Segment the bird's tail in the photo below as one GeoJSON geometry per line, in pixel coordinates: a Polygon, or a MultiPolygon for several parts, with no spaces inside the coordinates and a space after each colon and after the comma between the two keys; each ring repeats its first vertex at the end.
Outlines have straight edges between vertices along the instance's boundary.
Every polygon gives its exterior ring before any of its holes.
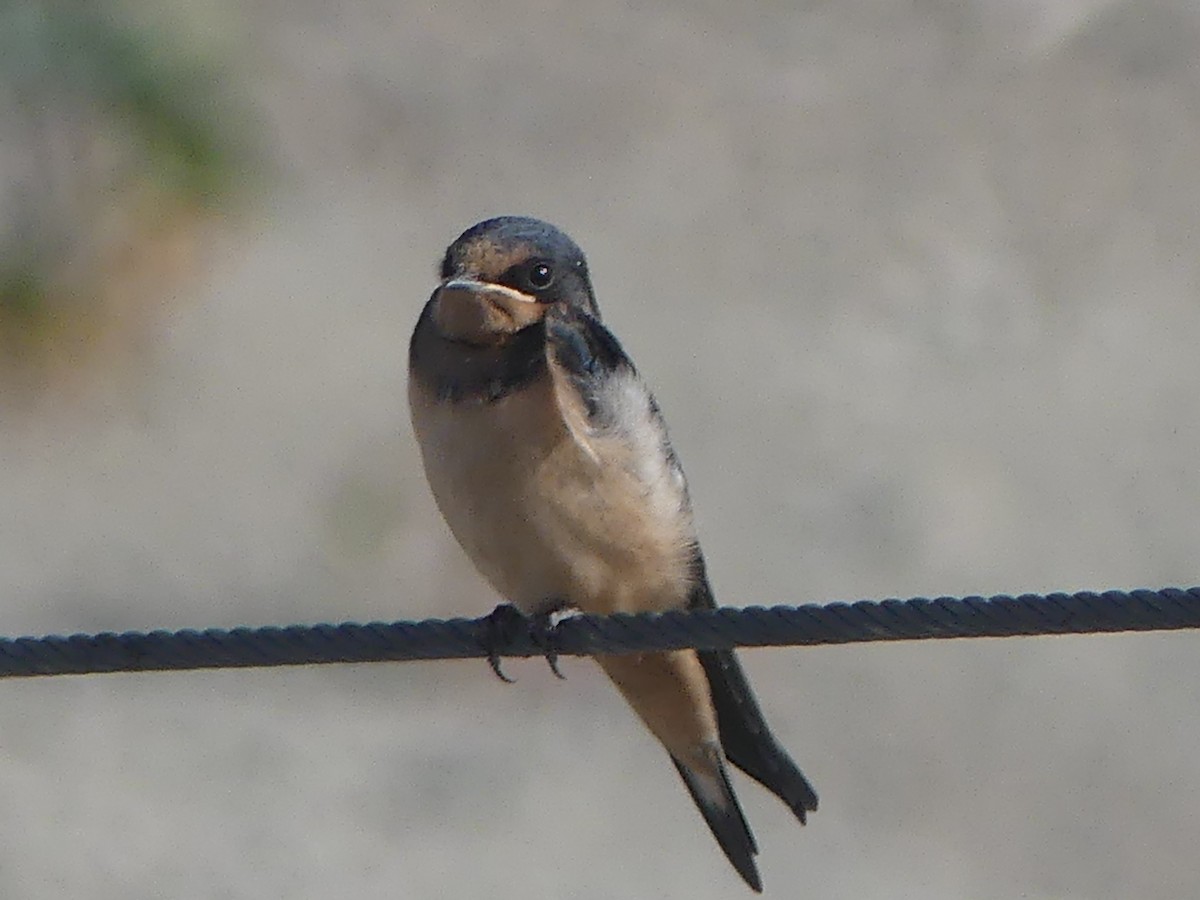
{"type": "Polygon", "coordinates": [[[761,893],[762,883],[754,861],[757,846],[732,789],[720,754],[713,747],[712,765],[703,769],[694,768],[672,756],[672,760],[694,801],[725,855],[739,874],[754,891],[761,893]]]}
{"type": "MultiPolygon", "coordinates": [[[[817,810],[818,798],[812,786],[784,749],[778,743],[768,728],[736,656],[733,651],[699,651],[699,657],[709,683],[712,699],[717,715],[721,744],[729,761],[774,793],[792,810],[802,824],[806,822],[806,813],[817,810]]],[[[710,819],[709,823],[716,834],[716,828],[710,819]]]]}

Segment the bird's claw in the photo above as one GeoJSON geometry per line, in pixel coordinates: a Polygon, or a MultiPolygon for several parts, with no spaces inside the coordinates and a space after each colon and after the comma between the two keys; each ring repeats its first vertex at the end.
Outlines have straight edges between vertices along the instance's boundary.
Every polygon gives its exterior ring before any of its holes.
{"type": "Polygon", "coordinates": [[[511,604],[499,604],[483,621],[483,627],[480,641],[487,654],[487,660],[494,674],[501,680],[507,683],[514,683],[515,679],[508,677],[501,668],[501,658],[504,650],[510,647],[527,623],[527,617],[511,604]]]}
{"type": "Polygon", "coordinates": [[[484,620],[483,633],[480,639],[487,653],[487,659],[492,670],[497,677],[508,683],[516,682],[504,673],[501,667],[501,658],[504,652],[512,646],[520,636],[525,635],[541,650],[549,667],[557,678],[566,680],[558,666],[559,654],[556,636],[557,624],[570,608],[564,604],[554,606],[528,617],[511,604],[500,604],[484,620]]]}
{"type": "Polygon", "coordinates": [[[560,601],[533,615],[530,631],[533,641],[543,652],[543,656],[554,675],[561,680],[566,680],[558,666],[559,655],[558,626],[560,622],[581,612],[578,608],[564,601],[560,601]]]}
{"type": "Polygon", "coordinates": [[[559,655],[555,631],[557,624],[560,608],[544,612],[540,612],[531,617],[530,633],[533,640],[543,652],[544,657],[550,669],[558,679],[565,680],[565,676],[561,672],[558,666],[559,655]]]}

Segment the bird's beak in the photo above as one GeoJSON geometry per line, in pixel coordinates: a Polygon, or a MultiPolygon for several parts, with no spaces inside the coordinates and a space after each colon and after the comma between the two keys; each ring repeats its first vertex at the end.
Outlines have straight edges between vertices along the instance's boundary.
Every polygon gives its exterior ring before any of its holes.
{"type": "Polygon", "coordinates": [[[444,334],[462,339],[477,339],[514,333],[537,322],[544,316],[545,308],[532,297],[509,287],[467,278],[454,278],[441,284],[435,291],[436,314],[444,334]]]}
{"type": "Polygon", "coordinates": [[[488,302],[510,312],[524,304],[536,304],[536,299],[517,290],[501,285],[465,278],[456,278],[444,282],[439,288],[439,293],[448,298],[452,295],[457,295],[451,302],[466,300],[474,302],[488,302]]]}

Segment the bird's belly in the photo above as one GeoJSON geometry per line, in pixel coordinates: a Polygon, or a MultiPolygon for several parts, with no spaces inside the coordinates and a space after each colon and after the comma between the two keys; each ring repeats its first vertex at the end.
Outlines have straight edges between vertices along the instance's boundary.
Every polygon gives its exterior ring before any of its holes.
{"type": "Polygon", "coordinates": [[[693,538],[683,495],[645,476],[645,466],[632,465],[631,449],[612,436],[595,436],[585,444],[555,414],[550,387],[535,387],[485,405],[466,407],[412,402],[413,418],[433,494],[452,532],[483,576],[508,600],[529,613],[561,602],[594,613],[669,609],[684,605],[691,577],[689,562],[693,538]]]}

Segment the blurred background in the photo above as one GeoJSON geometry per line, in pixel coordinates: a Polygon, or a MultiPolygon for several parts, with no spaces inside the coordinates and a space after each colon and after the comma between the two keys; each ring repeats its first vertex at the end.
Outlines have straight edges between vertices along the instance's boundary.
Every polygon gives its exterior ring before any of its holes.
{"type": "MultiPolygon", "coordinates": [[[[1200,583],[1200,181],[1200,10],[1184,0],[928,0],[924,2],[555,4],[172,0],[5,0],[0,10],[0,634],[479,615],[495,604],[443,527],[425,487],[404,404],[406,344],[444,246],[473,221],[503,212],[539,215],[565,227],[587,251],[605,316],[657,391],[688,472],[715,588],[728,605],[1200,583]]],[[[510,663],[519,685],[501,685],[481,662],[38,679],[0,683],[0,896],[22,898],[748,897],[714,845],[663,754],[588,661],[567,660],[562,684],[540,662],[510,663]]],[[[819,789],[823,806],[803,832],[774,798],[740,778],[769,895],[821,898],[1175,898],[1200,895],[1197,637],[1187,634],[994,640],[749,652],[744,657],[770,721],[819,789]]]]}

